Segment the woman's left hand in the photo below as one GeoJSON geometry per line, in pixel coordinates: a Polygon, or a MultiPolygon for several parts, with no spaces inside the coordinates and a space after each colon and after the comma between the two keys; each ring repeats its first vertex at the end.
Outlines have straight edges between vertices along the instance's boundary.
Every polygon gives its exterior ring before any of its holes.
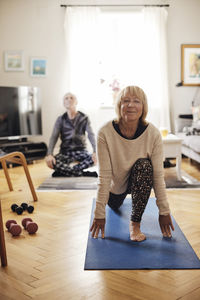
{"type": "Polygon", "coordinates": [[[166,215],[167,216],[163,215],[159,215],[159,222],[161,231],[164,237],[169,237],[173,236],[171,234],[171,230],[172,229],[174,232],[174,227],[172,222],[170,214],[166,215]],[[171,228],[170,230],[170,226],[171,228]]]}

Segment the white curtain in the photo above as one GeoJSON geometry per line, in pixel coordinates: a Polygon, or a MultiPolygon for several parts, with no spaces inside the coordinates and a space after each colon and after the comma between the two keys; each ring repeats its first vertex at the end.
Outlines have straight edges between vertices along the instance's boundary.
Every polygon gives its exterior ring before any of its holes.
{"type": "Polygon", "coordinates": [[[66,50],[67,62],[66,69],[67,73],[66,80],[66,88],[74,93],[78,96],[80,107],[91,110],[97,110],[102,102],[110,104],[111,89],[110,86],[116,78],[122,88],[127,85],[137,85],[144,89],[147,95],[149,107],[148,120],[153,123],[158,127],[167,127],[170,131],[169,104],[168,87],[166,37],[167,11],[163,8],[148,8],[132,11],[106,11],[96,7],[68,7],[66,10],[65,25],[67,52],[66,50]]]}
{"type": "Polygon", "coordinates": [[[166,9],[162,8],[146,8],[143,10],[144,16],[144,27],[145,51],[146,55],[144,55],[145,59],[145,86],[144,88],[147,94],[149,106],[149,110],[148,119],[154,123],[159,127],[167,127],[170,132],[169,100],[168,85],[168,75],[167,52],[166,32],[167,20],[167,13],[166,9]]]}
{"type": "Polygon", "coordinates": [[[87,109],[89,107],[95,107],[96,105],[95,101],[99,83],[98,65],[99,59],[98,36],[98,21],[99,9],[95,7],[67,7],[65,21],[66,43],[66,69],[67,73],[66,80],[66,88],[70,91],[76,94],[79,101],[79,106],[83,106],[87,109]]]}

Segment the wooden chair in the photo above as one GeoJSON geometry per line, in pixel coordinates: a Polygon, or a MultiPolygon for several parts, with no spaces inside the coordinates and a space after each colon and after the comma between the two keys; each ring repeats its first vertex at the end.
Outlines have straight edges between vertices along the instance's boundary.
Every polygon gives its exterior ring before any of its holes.
{"type": "Polygon", "coordinates": [[[4,154],[0,156],[0,163],[1,163],[4,170],[5,176],[7,180],[8,186],[11,192],[12,190],[13,192],[13,187],[11,182],[7,167],[7,162],[9,162],[19,164],[23,166],[25,172],[29,185],[34,201],[36,201],[38,200],[32,181],[28,168],[25,156],[24,155],[22,152],[11,152],[13,153],[4,154]]]}
{"type": "Polygon", "coordinates": [[[5,240],[4,235],[3,222],[2,218],[1,203],[1,199],[0,201],[0,249],[1,265],[4,266],[2,267],[7,266],[7,257],[6,253],[5,240]]]}

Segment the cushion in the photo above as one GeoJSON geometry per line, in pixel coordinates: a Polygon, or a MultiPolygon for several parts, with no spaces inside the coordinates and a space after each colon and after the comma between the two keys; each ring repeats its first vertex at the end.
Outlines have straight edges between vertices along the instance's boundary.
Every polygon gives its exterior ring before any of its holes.
{"type": "Polygon", "coordinates": [[[185,135],[200,135],[200,119],[198,122],[197,121],[195,126],[188,127],[184,127],[183,129],[183,132],[187,134],[185,135]]]}
{"type": "Polygon", "coordinates": [[[182,144],[190,148],[195,151],[195,152],[200,153],[200,135],[188,135],[190,136],[185,136],[182,142],[182,144]]]}

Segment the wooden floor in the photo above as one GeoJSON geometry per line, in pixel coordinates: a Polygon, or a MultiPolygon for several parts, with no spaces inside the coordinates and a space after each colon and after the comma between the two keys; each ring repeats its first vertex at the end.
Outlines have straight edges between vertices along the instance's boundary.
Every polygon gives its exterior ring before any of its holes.
{"type": "MultiPolygon", "coordinates": [[[[23,300],[27,299],[92,300],[127,300],[134,299],[155,300],[170,299],[195,300],[200,299],[200,270],[160,270],[104,271],[83,271],[91,208],[92,200],[95,195],[95,191],[51,192],[37,192],[39,202],[33,203],[31,195],[22,167],[17,167],[9,170],[15,191],[9,192],[2,169],[0,172],[0,193],[2,205],[4,223],[9,219],[15,219],[19,224],[24,216],[31,217],[38,224],[39,229],[36,235],[31,236],[25,231],[18,237],[14,238],[5,230],[6,245],[8,260],[8,267],[4,268],[0,267],[0,300],[10,299],[23,300]],[[10,207],[12,203],[20,204],[25,201],[35,206],[35,212],[31,215],[25,213],[19,216],[11,212],[10,207]]],[[[172,214],[188,239],[196,253],[200,258],[200,190],[171,190],[167,192],[172,214]]],[[[46,177],[52,173],[42,161],[28,166],[35,186],[39,186],[46,177]]],[[[189,160],[185,159],[181,166],[191,175],[200,180],[200,172],[198,167],[190,164],[189,160]]]]}

